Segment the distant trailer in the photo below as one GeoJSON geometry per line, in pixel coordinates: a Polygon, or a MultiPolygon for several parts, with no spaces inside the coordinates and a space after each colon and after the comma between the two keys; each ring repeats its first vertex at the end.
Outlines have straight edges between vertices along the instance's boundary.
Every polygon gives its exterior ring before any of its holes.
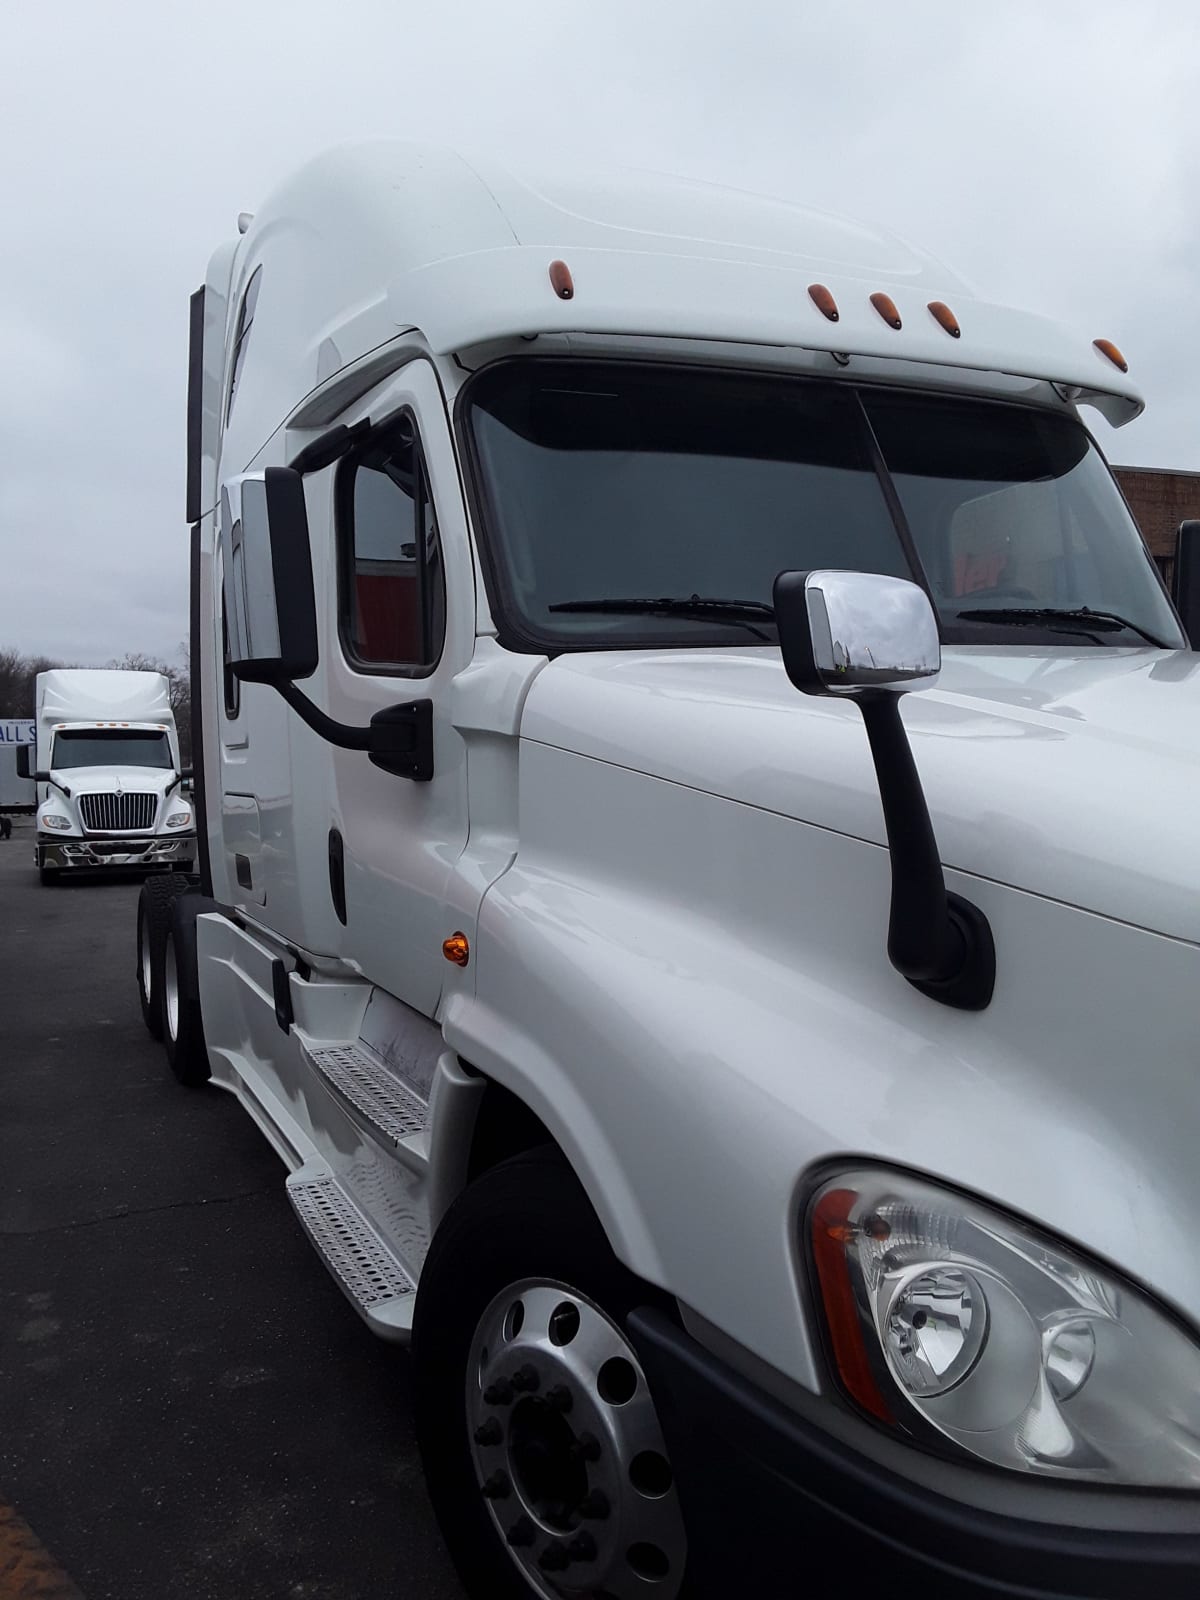
{"type": "Polygon", "coordinates": [[[20,777],[17,770],[17,751],[23,745],[33,745],[35,737],[35,723],[33,719],[0,719],[0,814],[33,813],[37,803],[36,786],[33,780],[20,777]]]}

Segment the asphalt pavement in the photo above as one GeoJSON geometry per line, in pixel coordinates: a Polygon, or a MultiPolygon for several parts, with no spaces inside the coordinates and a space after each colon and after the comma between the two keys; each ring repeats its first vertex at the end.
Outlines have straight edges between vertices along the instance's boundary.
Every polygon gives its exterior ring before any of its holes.
{"type": "Polygon", "coordinates": [[[220,1090],[182,1090],[141,1022],[134,974],[137,879],[91,879],[42,888],[33,867],[31,826],[23,820],[0,846],[0,1524],[11,1508],[90,1600],[462,1600],[427,1502],[410,1421],[408,1358],[367,1332],[307,1244],[284,1196],[284,1168],[239,1106],[220,1090]]]}

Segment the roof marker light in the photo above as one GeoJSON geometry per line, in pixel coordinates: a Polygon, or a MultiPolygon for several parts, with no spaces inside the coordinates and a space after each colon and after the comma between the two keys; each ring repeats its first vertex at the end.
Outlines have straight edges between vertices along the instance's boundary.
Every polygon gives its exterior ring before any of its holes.
{"type": "Polygon", "coordinates": [[[565,262],[561,260],[556,260],[550,263],[549,272],[550,281],[556,295],[560,298],[566,300],[572,299],[574,295],[574,287],[571,273],[565,262]]]}
{"type": "Polygon", "coordinates": [[[1118,348],[1112,341],[1105,339],[1097,339],[1093,341],[1095,348],[1109,361],[1123,373],[1127,373],[1129,369],[1127,362],[1118,348]]]}
{"type": "Polygon", "coordinates": [[[955,315],[945,303],[940,301],[929,302],[927,308],[940,326],[953,338],[961,338],[961,328],[955,315]]]}
{"type": "Polygon", "coordinates": [[[831,322],[838,322],[840,314],[836,302],[830,290],[822,284],[811,284],[808,289],[809,296],[818,310],[831,322]]]}
{"type": "Polygon", "coordinates": [[[881,292],[875,292],[870,297],[870,302],[883,320],[889,324],[893,329],[898,330],[902,327],[902,322],[894,301],[887,295],[881,292]]]}

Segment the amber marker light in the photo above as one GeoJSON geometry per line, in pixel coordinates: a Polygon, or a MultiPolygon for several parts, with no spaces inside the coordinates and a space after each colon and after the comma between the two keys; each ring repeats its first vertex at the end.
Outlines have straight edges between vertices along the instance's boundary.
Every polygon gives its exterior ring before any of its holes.
{"type": "Polygon", "coordinates": [[[560,298],[566,300],[572,299],[574,295],[574,287],[571,273],[566,263],[561,260],[555,260],[550,264],[549,271],[550,281],[556,295],[560,298]]]}
{"type": "Polygon", "coordinates": [[[849,1217],[858,1196],[850,1189],[834,1189],[822,1195],[813,1210],[811,1222],[811,1250],[822,1296],[832,1355],[840,1378],[848,1394],[866,1411],[887,1424],[894,1420],[875,1380],[863,1341],[861,1320],[850,1275],[845,1246],[856,1230],[849,1217]]]}
{"type": "Polygon", "coordinates": [[[875,292],[870,297],[870,302],[877,312],[885,322],[894,329],[899,330],[902,326],[902,321],[894,301],[887,295],[881,292],[875,292]]]}
{"type": "Polygon", "coordinates": [[[1105,339],[1095,339],[1093,343],[1095,348],[1109,361],[1123,373],[1128,373],[1128,364],[1118,347],[1112,341],[1105,339]]]}
{"type": "Polygon", "coordinates": [[[840,314],[835,300],[830,290],[822,284],[811,284],[808,289],[809,296],[816,307],[829,321],[834,322],[839,321],[840,314]]]}
{"type": "Polygon", "coordinates": [[[468,938],[461,932],[457,932],[443,942],[442,948],[445,959],[461,967],[466,967],[469,961],[470,952],[468,938]]]}
{"type": "Polygon", "coordinates": [[[935,320],[950,336],[957,339],[961,337],[961,328],[955,315],[945,303],[940,301],[935,301],[928,304],[928,309],[935,320]]]}

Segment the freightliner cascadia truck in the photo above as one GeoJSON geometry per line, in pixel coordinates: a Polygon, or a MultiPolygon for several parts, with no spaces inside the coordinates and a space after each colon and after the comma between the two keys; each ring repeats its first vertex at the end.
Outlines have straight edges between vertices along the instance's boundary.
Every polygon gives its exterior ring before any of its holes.
{"type": "Polygon", "coordinates": [[[473,1600],[682,1600],[715,1595],[1189,1596],[1200,1593],[1200,854],[1200,666],[1195,541],[1181,539],[1174,596],[1165,590],[1090,428],[1136,418],[1144,402],[1117,344],[978,297],[941,265],[878,230],[773,200],[642,175],[522,173],[426,147],[381,145],[322,156],[277,190],[214,255],[192,306],[189,463],[198,871],[148,881],[137,916],[142,1005],[181,1083],[231,1092],[278,1151],[298,1223],[369,1328],[410,1346],[417,1426],[431,1498],[473,1600]]]}

